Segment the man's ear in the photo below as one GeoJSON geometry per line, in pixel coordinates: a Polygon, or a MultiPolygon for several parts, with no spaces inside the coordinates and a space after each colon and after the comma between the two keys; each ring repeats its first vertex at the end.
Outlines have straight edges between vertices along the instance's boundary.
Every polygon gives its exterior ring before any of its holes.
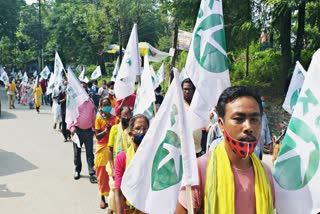
{"type": "Polygon", "coordinates": [[[219,127],[222,133],[224,133],[224,123],[222,118],[220,117],[219,116],[218,121],[219,127]]]}

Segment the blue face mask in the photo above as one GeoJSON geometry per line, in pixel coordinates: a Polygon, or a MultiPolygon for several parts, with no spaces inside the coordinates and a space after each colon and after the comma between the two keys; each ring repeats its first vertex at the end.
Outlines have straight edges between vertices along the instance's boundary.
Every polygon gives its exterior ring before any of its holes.
{"type": "Polygon", "coordinates": [[[135,135],[133,141],[136,145],[140,145],[140,144],[142,141],[145,135],[145,133],[143,133],[141,134],[135,135]]]}
{"type": "Polygon", "coordinates": [[[103,113],[110,113],[112,109],[112,106],[107,106],[105,107],[104,107],[101,109],[103,113]]]}
{"type": "Polygon", "coordinates": [[[263,108],[267,107],[266,106],[266,102],[265,101],[261,101],[263,102],[261,103],[263,108]]]}

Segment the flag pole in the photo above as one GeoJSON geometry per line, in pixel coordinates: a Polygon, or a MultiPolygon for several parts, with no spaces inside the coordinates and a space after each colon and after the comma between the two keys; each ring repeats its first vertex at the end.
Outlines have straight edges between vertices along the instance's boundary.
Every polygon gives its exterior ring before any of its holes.
{"type": "Polygon", "coordinates": [[[186,187],[186,191],[187,201],[188,214],[194,214],[192,199],[192,196],[191,185],[187,185],[186,187]]]}
{"type": "Polygon", "coordinates": [[[152,102],[153,104],[154,115],[156,115],[156,107],[155,102],[152,102]]]}

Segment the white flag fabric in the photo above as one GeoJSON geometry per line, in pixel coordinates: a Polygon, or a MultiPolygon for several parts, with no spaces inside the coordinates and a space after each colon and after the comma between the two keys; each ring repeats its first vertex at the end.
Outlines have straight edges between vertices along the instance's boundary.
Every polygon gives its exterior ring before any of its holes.
{"type": "Polygon", "coordinates": [[[292,114],[294,107],[296,103],[302,86],[305,78],[306,72],[302,65],[297,61],[296,64],[290,83],[285,100],[282,106],[288,113],[292,114]]]}
{"type": "MultiPolygon", "coordinates": [[[[181,82],[186,79],[189,78],[188,73],[187,75],[186,71],[184,67],[180,73],[179,78],[180,82],[181,82]]],[[[175,69],[178,70],[176,68],[173,68],[174,71],[175,69]]]]}
{"type": "Polygon", "coordinates": [[[178,195],[181,185],[180,183],[194,185],[198,183],[198,177],[194,145],[192,141],[192,133],[187,121],[187,117],[183,99],[182,91],[177,72],[175,72],[175,77],[170,86],[161,106],[138,149],[133,159],[126,169],[122,180],[121,189],[126,199],[136,208],[146,213],[159,214],[170,213],[174,213],[176,207],[178,195]]]}
{"type": "Polygon", "coordinates": [[[73,142],[78,146],[76,147],[81,148],[81,145],[80,140],[77,134],[75,132],[74,134],[71,138],[72,142],[73,142]]]}
{"type": "Polygon", "coordinates": [[[33,85],[33,87],[36,87],[38,84],[39,80],[39,76],[37,75],[33,85]]]}
{"type": "MultiPolygon", "coordinates": [[[[59,55],[57,51],[55,54],[55,56],[54,71],[53,76],[54,74],[54,83],[53,83],[55,88],[58,90],[59,86],[62,86],[63,84],[63,79],[62,75],[63,75],[62,73],[64,69],[64,67],[59,55]]],[[[48,86],[52,87],[51,85],[48,86]]]]}
{"type": "Polygon", "coordinates": [[[28,79],[27,72],[24,72],[24,73],[21,83],[22,85],[26,86],[28,82],[28,79]]]}
{"type": "Polygon", "coordinates": [[[6,72],[7,71],[2,71],[2,73],[0,77],[0,81],[1,81],[5,84],[7,84],[9,82],[9,78],[6,72]]]}
{"type": "Polygon", "coordinates": [[[66,91],[67,96],[66,107],[66,122],[68,127],[79,115],[79,109],[78,109],[83,103],[89,99],[89,97],[87,93],[84,89],[79,81],[71,69],[72,68],[68,68],[67,79],[68,77],[68,83],[66,91]]]}
{"type": "Polygon", "coordinates": [[[155,100],[155,95],[152,80],[149,62],[147,54],[144,58],[144,68],[141,75],[141,83],[137,91],[137,94],[134,107],[134,115],[140,113],[140,114],[144,114],[150,121],[154,115],[154,112],[153,103],[155,100]]]}
{"type": "Polygon", "coordinates": [[[18,73],[18,78],[21,79],[23,78],[23,75],[20,69],[18,73]]]}
{"type": "Polygon", "coordinates": [[[4,71],[5,73],[5,71],[2,66],[1,64],[0,67],[0,77],[4,71]]]}
{"type": "Polygon", "coordinates": [[[88,77],[86,75],[85,78],[82,80],[80,80],[86,83],[90,82],[89,81],[88,77]]]}
{"type": "Polygon", "coordinates": [[[150,71],[153,87],[155,89],[160,85],[156,74],[152,65],[149,65],[150,71]]]}
{"type": "Polygon", "coordinates": [[[84,65],[83,68],[78,78],[80,81],[84,80],[85,69],[84,65]]]}
{"type": "Polygon", "coordinates": [[[33,77],[36,77],[37,76],[37,72],[36,69],[33,73],[33,77]]]}
{"type": "Polygon", "coordinates": [[[224,28],[223,15],[222,0],[202,0],[201,3],[195,27],[193,33],[192,40],[185,67],[186,71],[194,84],[196,88],[190,107],[190,113],[193,129],[205,127],[208,124],[210,111],[216,104],[220,95],[224,89],[230,86],[230,82],[227,58],[225,32],[224,28]]]}
{"type": "Polygon", "coordinates": [[[137,26],[138,25],[134,24],[127,46],[126,50],[117,75],[114,87],[114,89],[117,100],[120,100],[124,98],[129,96],[134,93],[134,89],[136,77],[137,74],[140,74],[140,58],[138,46],[138,39],[137,26]]]}
{"type": "Polygon", "coordinates": [[[50,75],[50,71],[48,67],[49,66],[45,66],[45,67],[40,74],[41,78],[40,77],[41,81],[43,79],[48,79],[49,75],[50,75]]]}
{"type": "Polygon", "coordinates": [[[96,68],[91,75],[91,80],[96,80],[97,79],[102,75],[100,66],[97,66],[96,68]]]}
{"type": "MultiPolygon", "coordinates": [[[[49,94],[53,93],[54,85],[55,78],[54,74],[51,74],[47,85],[47,89],[46,94],[49,95],[49,94]]],[[[57,90],[58,92],[58,87],[57,90]]]]}
{"type": "Polygon", "coordinates": [[[320,90],[319,86],[320,78],[320,48],[315,54],[314,54],[298,99],[295,107],[279,152],[273,171],[273,176],[275,180],[276,202],[277,213],[290,213],[295,214],[316,213],[320,212],[320,149],[320,90]]]}
{"type": "Polygon", "coordinates": [[[119,58],[118,56],[116,63],[112,74],[111,81],[115,81],[118,73],[119,67],[119,58]]]}
{"type": "Polygon", "coordinates": [[[164,69],[164,65],[162,62],[162,64],[157,72],[157,78],[159,85],[163,82],[165,78],[164,69]]]}

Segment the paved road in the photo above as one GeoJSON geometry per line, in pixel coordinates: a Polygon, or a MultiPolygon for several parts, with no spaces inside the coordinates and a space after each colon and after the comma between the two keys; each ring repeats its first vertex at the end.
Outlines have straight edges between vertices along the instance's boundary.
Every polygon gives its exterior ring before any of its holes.
{"type": "Polygon", "coordinates": [[[35,110],[31,110],[24,106],[16,103],[16,110],[8,109],[7,98],[2,87],[0,85],[0,96],[2,104],[2,115],[0,119],[0,212],[4,214],[72,214],[107,213],[107,211],[99,209],[99,197],[97,184],[91,184],[89,181],[84,149],[82,153],[83,171],[83,176],[77,182],[73,178],[73,156],[72,143],[63,143],[63,137],[61,133],[52,129],[53,121],[49,106],[40,107],[41,114],[37,114],[35,110]]]}

